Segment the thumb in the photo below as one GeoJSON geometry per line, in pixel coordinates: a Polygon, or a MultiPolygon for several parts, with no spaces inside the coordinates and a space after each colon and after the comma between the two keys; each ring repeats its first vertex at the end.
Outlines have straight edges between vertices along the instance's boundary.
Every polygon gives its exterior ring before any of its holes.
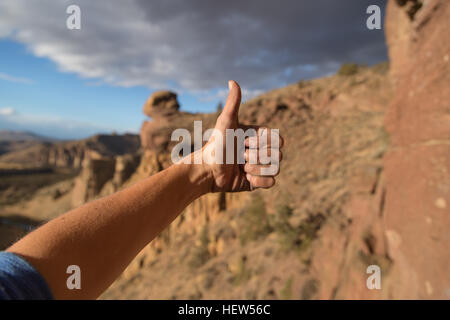
{"type": "Polygon", "coordinates": [[[236,81],[232,80],[228,81],[229,91],[228,97],[226,101],[226,103],[222,112],[222,116],[223,116],[231,120],[238,120],[238,115],[241,99],[241,89],[239,85],[236,81]]]}

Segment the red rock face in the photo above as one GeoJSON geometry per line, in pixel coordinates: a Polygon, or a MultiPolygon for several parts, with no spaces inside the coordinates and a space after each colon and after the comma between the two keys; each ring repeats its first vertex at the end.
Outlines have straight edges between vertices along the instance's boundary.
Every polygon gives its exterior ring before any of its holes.
{"type": "Polygon", "coordinates": [[[403,1],[390,1],[387,8],[386,32],[389,48],[392,75],[395,87],[395,95],[387,114],[385,123],[391,138],[391,147],[384,160],[386,183],[386,199],[384,212],[386,233],[391,257],[395,265],[398,287],[392,290],[395,298],[431,298],[446,299],[450,298],[450,139],[450,40],[448,33],[450,26],[450,2],[446,0],[422,1],[423,5],[412,18],[408,13],[408,3],[402,6],[403,1]]]}

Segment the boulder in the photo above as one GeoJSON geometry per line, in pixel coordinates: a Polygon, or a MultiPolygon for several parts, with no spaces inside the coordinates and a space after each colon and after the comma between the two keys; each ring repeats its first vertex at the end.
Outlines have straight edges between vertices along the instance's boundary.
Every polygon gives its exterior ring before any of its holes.
{"type": "Polygon", "coordinates": [[[76,179],[72,199],[72,204],[75,208],[94,198],[99,194],[106,182],[113,178],[115,170],[115,158],[108,158],[96,159],[86,158],[83,162],[83,166],[80,174],[76,179]]]}
{"type": "Polygon", "coordinates": [[[169,116],[177,113],[179,109],[179,104],[177,100],[177,94],[173,92],[169,91],[156,91],[148,98],[144,105],[143,109],[143,113],[152,118],[159,117],[169,116]]]}

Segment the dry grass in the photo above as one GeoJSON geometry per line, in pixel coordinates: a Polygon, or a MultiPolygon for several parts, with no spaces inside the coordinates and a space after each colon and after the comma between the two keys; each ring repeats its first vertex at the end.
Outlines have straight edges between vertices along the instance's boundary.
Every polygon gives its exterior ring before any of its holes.
{"type": "MultiPolygon", "coordinates": [[[[31,198],[35,192],[44,187],[68,179],[75,177],[78,171],[65,169],[52,169],[49,168],[45,169],[33,169],[11,170],[0,170],[0,205],[8,205],[16,203],[20,201],[25,201],[31,198]]],[[[56,198],[58,195],[54,194],[56,198]]]]}

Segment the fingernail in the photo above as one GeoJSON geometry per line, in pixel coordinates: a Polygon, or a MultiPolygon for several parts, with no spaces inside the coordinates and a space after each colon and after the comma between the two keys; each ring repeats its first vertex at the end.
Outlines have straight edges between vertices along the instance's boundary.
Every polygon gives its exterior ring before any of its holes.
{"type": "Polygon", "coordinates": [[[232,88],[232,80],[229,80],[228,83],[229,90],[233,89],[232,88]]]}

